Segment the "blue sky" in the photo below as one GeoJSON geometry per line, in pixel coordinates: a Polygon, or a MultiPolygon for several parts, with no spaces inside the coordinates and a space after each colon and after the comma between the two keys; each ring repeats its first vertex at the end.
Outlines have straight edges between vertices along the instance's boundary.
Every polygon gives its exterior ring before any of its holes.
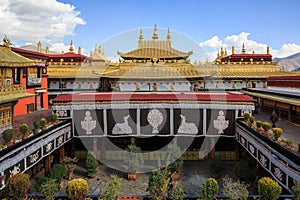
{"type": "MultiPolygon", "coordinates": [[[[266,46],[270,45],[274,57],[283,57],[300,51],[300,27],[298,26],[300,18],[300,1],[296,0],[279,1],[263,0],[265,1],[253,0],[214,1],[193,0],[181,1],[177,0],[167,1],[158,0],[146,1],[131,0],[125,1],[73,0],[46,0],[42,1],[32,0],[5,0],[0,2],[0,11],[4,11],[1,18],[5,21],[0,23],[0,34],[8,34],[17,46],[27,43],[36,43],[40,39],[44,45],[48,45],[54,50],[67,46],[72,38],[75,47],[81,46],[86,54],[94,48],[95,44],[102,43],[114,35],[130,30],[136,30],[133,34],[138,34],[138,28],[151,27],[155,24],[159,27],[164,29],[169,27],[173,32],[177,31],[189,37],[213,56],[221,46],[231,49],[231,45],[241,46],[244,41],[250,52],[254,50],[259,53],[264,53],[266,46]],[[31,7],[36,7],[34,12],[29,11],[31,7]],[[8,23],[15,16],[15,21],[8,23]],[[19,27],[22,31],[16,31],[19,27]]],[[[162,33],[161,39],[166,38],[162,33]]]]}

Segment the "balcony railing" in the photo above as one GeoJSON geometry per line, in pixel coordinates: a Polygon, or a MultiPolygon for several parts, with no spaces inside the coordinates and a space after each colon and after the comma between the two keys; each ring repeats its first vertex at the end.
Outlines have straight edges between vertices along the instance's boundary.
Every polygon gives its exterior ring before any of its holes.
{"type": "Polygon", "coordinates": [[[11,85],[9,86],[1,86],[0,89],[0,94],[2,93],[6,95],[6,94],[13,93],[26,93],[26,88],[20,85],[11,85]]]}
{"type": "Polygon", "coordinates": [[[34,78],[28,77],[27,80],[27,85],[30,86],[40,86],[41,84],[42,79],[40,78],[34,78]]]}

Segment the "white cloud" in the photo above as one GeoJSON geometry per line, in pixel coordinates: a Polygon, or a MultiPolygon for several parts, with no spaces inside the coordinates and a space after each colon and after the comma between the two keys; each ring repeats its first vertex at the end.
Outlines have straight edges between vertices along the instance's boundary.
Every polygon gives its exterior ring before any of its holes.
{"type": "MultiPolygon", "coordinates": [[[[231,47],[234,46],[235,48],[235,53],[240,53],[242,49],[242,44],[244,43],[245,44],[245,48],[247,53],[252,53],[252,51],[255,51],[255,53],[266,53],[266,50],[268,45],[263,43],[259,43],[253,40],[248,39],[250,33],[244,32],[239,33],[241,34],[228,36],[223,40],[218,37],[219,36],[214,36],[210,39],[199,43],[199,46],[205,48],[208,52],[209,59],[212,61],[216,58],[218,50],[222,47],[227,49],[227,53],[231,55],[231,47]]],[[[273,58],[276,57],[280,58],[289,56],[298,52],[300,52],[300,46],[294,43],[290,43],[288,44],[283,44],[281,48],[282,49],[272,49],[272,47],[270,47],[271,54],[273,55],[273,58]]]]}
{"type": "Polygon", "coordinates": [[[73,5],[61,3],[55,0],[0,0],[0,34],[2,35],[6,34],[10,40],[14,42],[23,41],[33,42],[35,45],[39,40],[44,44],[49,44],[61,42],[64,37],[68,35],[73,35],[76,25],[85,25],[85,21],[80,16],[80,12],[76,11],[73,5]]]}

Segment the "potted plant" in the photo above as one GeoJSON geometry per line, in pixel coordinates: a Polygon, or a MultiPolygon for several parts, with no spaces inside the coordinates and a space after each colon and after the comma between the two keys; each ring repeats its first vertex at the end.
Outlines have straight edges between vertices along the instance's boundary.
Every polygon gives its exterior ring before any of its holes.
{"type": "Polygon", "coordinates": [[[14,140],[14,144],[18,143],[22,141],[22,136],[20,134],[19,136],[15,136],[14,140]]]}
{"type": "Polygon", "coordinates": [[[172,163],[168,165],[168,169],[170,173],[172,180],[175,181],[179,180],[180,176],[179,171],[182,166],[183,166],[182,151],[181,151],[179,146],[175,143],[172,144],[168,144],[167,151],[167,162],[171,162],[172,163]]]}
{"type": "Polygon", "coordinates": [[[280,137],[282,133],[282,129],[280,128],[272,128],[273,134],[274,132],[274,137],[275,141],[279,141],[278,140],[280,137]]]}
{"type": "Polygon", "coordinates": [[[65,176],[66,179],[70,180],[73,176],[74,169],[76,168],[76,164],[78,160],[76,157],[72,158],[67,156],[65,156],[62,162],[62,163],[65,167],[67,170],[67,174],[65,176]]]}
{"type": "Polygon", "coordinates": [[[277,200],[279,196],[282,191],[282,190],[281,186],[277,182],[272,179],[268,177],[262,177],[258,182],[258,193],[261,195],[263,200],[277,200]]]}
{"type": "Polygon", "coordinates": [[[265,132],[266,134],[267,132],[270,128],[271,126],[269,122],[263,122],[262,125],[262,127],[265,132]]]}
{"type": "Polygon", "coordinates": [[[255,122],[257,129],[257,131],[260,132],[262,127],[262,121],[258,120],[257,122],[256,120],[256,124],[255,122]]]}
{"type": "Polygon", "coordinates": [[[202,185],[202,191],[204,198],[205,199],[209,200],[214,199],[218,192],[219,187],[217,181],[213,178],[210,178],[206,179],[202,185]]]}
{"type": "Polygon", "coordinates": [[[78,179],[74,179],[70,181],[69,181],[66,189],[66,193],[68,194],[69,199],[76,200],[84,200],[88,192],[88,182],[85,180],[81,178],[76,178],[78,179]]]}
{"type": "Polygon", "coordinates": [[[100,196],[99,200],[111,200],[116,199],[116,198],[118,194],[118,190],[120,189],[121,185],[120,179],[116,176],[115,175],[111,175],[108,184],[107,188],[105,189],[102,195],[103,196],[100,196]]]}
{"type": "Polygon", "coordinates": [[[40,191],[43,196],[44,196],[46,200],[52,200],[56,199],[54,197],[55,194],[59,193],[60,189],[60,185],[58,183],[55,179],[49,179],[41,185],[40,191]]]}
{"type": "Polygon", "coordinates": [[[57,122],[57,118],[58,118],[56,113],[52,113],[50,119],[50,120],[52,124],[56,124],[57,122]]]}
{"type": "Polygon", "coordinates": [[[41,193],[41,186],[49,180],[50,178],[46,176],[39,178],[35,184],[34,187],[37,192],[41,193]]]}
{"type": "Polygon", "coordinates": [[[20,131],[22,135],[22,139],[26,139],[28,136],[27,132],[28,134],[28,125],[26,123],[22,123],[19,128],[19,132],[20,131]]]}
{"type": "Polygon", "coordinates": [[[131,145],[129,145],[126,150],[127,150],[125,158],[126,168],[126,169],[128,172],[128,180],[136,180],[136,173],[139,168],[144,164],[144,161],[143,156],[142,156],[140,147],[138,147],[133,144],[131,145]]]}
{"type": "Polygon", "coordinates": [[[246,122],[247,122],[250,116],[250,114],[248,113],[244,113],[243,115],[245,123],[246,122]]]}
{"type": "Polygon", "coordinates": [[[251,126],[252,126],[252,125],[254,122],[254,116],[249,116],[248,121],[249,122],[248,125],[251,126]]]}
{"type": "Polygon", "coordinates": [[[7,129],[2,132],[2,136],[7,146],[11,146],[12,144],[13,130],[14,129],[7,129]]]}
{"type": "Polygon", "coordinates": [[[176,200],[183,200],[184,196],[185,196],[185,192],[183,186],[177,181],[173,182],[171,182],[171,186],[169,191],[168,192],[168,196],[171,198],[169,199],[176,200]]]}
{"type": "Polygon", "coordinates": [[[62,188],[63,186],[63,179],[67,172],[67,169],[61,164],[56,164],[50,169],[49,174],[49,178],[54,179],[56,179],[59,184],[60,182],[62,188]]]}
{"type": "Polygon", "coordinates": [[[34,132],[36,135],[39,131],[40,127],[40,121],[39,120],[35,120],[33,122],[34,132]]]}
{"type": "Polygon", "coordinates": [[[46,128],[47,123],[47,119],[45,118],[41,118],[39,122],[40,122],[40,126],[42,130],[45,130],[46,128]]]}
{"type": "Polygon", "coordinates": [[[86,156],[86,164],[87,176],[90,178],[94,178],[96,174],[98,165],[97,161],[93,153],[92,152],[88,152],[88,154],[86,156]]]}
{"type": "Polygon", "coordinates": [[[250,186],[242,182],[240,182],[240,180],[235,181],[226,175],[222,180],[222,195],[230,199],[247,199],[249,194],[248,189],[246,189],[250,186]]]}
{"type": "Polygon", "coordinates": [[[30,182],[29,175],[24,173],[18,173],[8,178],[6,184],[7,194],[21,200],[22,198],[23,200],[30,186],[30,182]]]}

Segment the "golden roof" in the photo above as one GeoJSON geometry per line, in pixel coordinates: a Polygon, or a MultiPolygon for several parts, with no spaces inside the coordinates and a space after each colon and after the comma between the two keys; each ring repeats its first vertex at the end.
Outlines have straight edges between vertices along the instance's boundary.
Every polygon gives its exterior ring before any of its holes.
{"type": "Polygon", "coordinates": [[[18,85],[13,85],[11,86],[4,86],[0,87],[0,103],[4,103],[18,100],[19,99],[31,97],[36,95],[34,94],[32,94],[26,93],[26,88],[18,85]]]}
{"type": "Polygon", "coordinates": [[[24,57],[12,51],[11,51],[10,47],[0,46],[0,66],[3,67],[23,67],[34,66],[35,64],[36,63],[32,60],[24,57]]]}
{"type": "Polygon", "coordinates": [[[142,49],[137,49],[124,53],[118,52],[119,55],[123,58],[130,58],[149,59],[155,58],[157,59],[170,58],[168,59],[177,58],[186,58],[192,54],[192,52],[182,52],[172,48],[168,49],[156,48],[140,48],[142,49]]]}

